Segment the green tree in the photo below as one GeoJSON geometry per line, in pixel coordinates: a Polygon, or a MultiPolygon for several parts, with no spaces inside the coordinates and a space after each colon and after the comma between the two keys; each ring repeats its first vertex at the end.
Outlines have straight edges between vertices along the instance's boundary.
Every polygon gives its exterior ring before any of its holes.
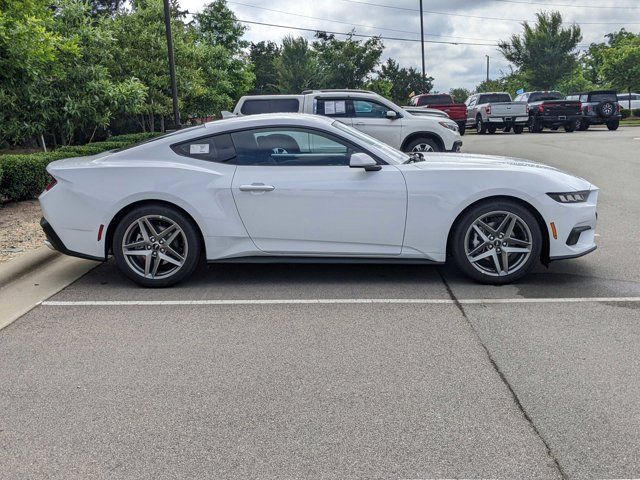
{"type": "Polygon", "coordinates": [[[582,37],[580,27],[574,24],[567,28],[562,27],[562,15],[558,12],[541,12],[536,14],[537,20],[533,27],[527,22],[523,23],[523,35],[512,35],[509,41],[500,41],[498,45],[501,52],[505,58],[516,66],[524,75],[526,79],[533,88],[547,90],[551,89],[574,70],[577,64],[577,54],[575,50],[582,37]]]}
{"type": "Polygon", "coordinates": [[[407,103],[411,95],[431,92],[433,84],[433,77],[429,77],[423,78],[420,72],[416,69],[412,67],[408,68],[400,67],[398,63],[393,59],[389,58],[381,67],[378,75],[378,79],[387,81],[392,85],[391,92],[391,98],[394,102],[402,105],[407,103]]]}
{"type": "Polygon", "coordinates": [[[277,62],[281,54],[281,49],[276,43],[269,41],[263,41],[256,43],[250,43],[249,59],[251,63],[255,77],[255,85],[252,91],[253,94],[272,94],[278,92],[278,81],[277,62]]]}
{"type": "Polygon", "coordinates": [[[308,41],[302,37],[295,38],[291,36],[283,38],[281,55],[275,60],[278,82],[278,89],[280,93],[299,93],[306,89],[319,87],[318,78],[318,65],[316,56],[314,52],[309,46],[308,41]]]}
{"type": "Polygon", "coordinates": [[[454,88],[449,91],[449,94],[452,96],[455,103],[464,103],[466,100],[471,94],[471,93],[468,89],[461,87],[459,88],[454,88]]]}
{"type": "Polygon", "coordinates": [[[482,82],[475,87],[475,92],[477,93],[496,92],[500,92],[505,91],[505,85],[504,81],[500,79],[496,80],[490,80],[486,80],[482,82]]]}
{"type": "Polygon", "coordinates": [[[353,34],[349,34],[345,40],[338,40],[334,35],[319,31],[316,35],[317,40],[313,42],[313,48],[316,53],[319,71],[320,83],[323,88],[362,88],[369,80],[380,60],[384,47],[380,38],[376,37],[363,41],[354,40],[353,34]]]}
{"type": "Polygon", "coordinates": [[[228,7],[225,0],[215,0],[205,6],[202,11],[194,16],[195,24],[199,37],[204,40],[208,44],[214,46],[220,45],[230,52],[235,54],[249,45],[247,41],[243,40],[242,38],[247,28],[240,23],[233,12],[228,7]]]}
{"type": "Polygon", "coordinates": [[[602,75],[611,86],[620,90],[631,92],[633,90],[640,90],[640,36],[621,40],[617,45],[604,51],[603,56],[602,75]]]}

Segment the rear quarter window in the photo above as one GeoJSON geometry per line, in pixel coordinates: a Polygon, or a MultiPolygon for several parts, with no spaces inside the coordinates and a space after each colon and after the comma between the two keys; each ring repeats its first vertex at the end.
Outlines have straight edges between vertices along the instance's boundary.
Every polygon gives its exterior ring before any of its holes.
{"type": "Polygon", "coordinates": [[[249,99],[244,102],[241,108],[241,113],[244,115],[248,115],[268,113],[294,113],[299,111],[299,100],[294,98],[292,99],[286,98],[284,99],[249,99]]]}

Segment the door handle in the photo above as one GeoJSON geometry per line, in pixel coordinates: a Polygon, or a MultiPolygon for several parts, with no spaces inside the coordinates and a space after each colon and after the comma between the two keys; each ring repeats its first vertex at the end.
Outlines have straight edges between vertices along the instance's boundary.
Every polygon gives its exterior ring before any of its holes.
{"type": "Polygon", "coordinates": [[[249,185],[241,185],[239,188],[240,191],[253,192],[269,192],[275,190],[275,187],[271,185],[266,185],[262,183],[253,183],[249,185]]]}

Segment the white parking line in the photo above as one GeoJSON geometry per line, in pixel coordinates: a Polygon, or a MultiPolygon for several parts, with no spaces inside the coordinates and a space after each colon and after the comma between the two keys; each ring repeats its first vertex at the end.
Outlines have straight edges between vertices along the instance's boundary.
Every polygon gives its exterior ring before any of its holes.
{"type": "Polygon", "coordinates": [[[416,298],[378,299],[296,299],[235,299],[201,300],[106,300],[66,301],[42,301],[41,306],[144,306],[221,305],[283,305],[306,304],[457,304],[515,304],[538,303],[577,303],[600,302],[614,302],[618,303],[631,302],[640,302],[640,297],[548,297],[546,298],[496,298],[474,299],[420,299],[416,298]]]}

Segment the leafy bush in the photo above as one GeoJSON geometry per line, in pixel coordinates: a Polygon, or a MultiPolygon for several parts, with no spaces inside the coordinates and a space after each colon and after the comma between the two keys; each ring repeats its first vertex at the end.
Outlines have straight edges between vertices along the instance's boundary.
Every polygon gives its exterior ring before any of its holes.
{"type": "Polygon", "coordinates": [[[0,155],[0,201],[15,201],[29,199],[40,194],[49,181],[49,176],[46,170],[46,166],[53,161],[68,158],[95,155],[107,151],[125,147],[161,135],[157,133],[150,133],[131,134],[115,136],[106,141],[77,146],[65,146],[50,152],[45,152],[30,154],[0,155]]]}
{"type": "Polygon", "coordinates": [[[631,110],[627,109],[621,109],[620,112],[623,119],[624,119],[630,116],[631,114],[631,110]]]}
{"type": "Polygon", "coordinates": [[[640,108],[637,108],[632,110],[634,116],[636,117],[640,117],[640,108]]]}

